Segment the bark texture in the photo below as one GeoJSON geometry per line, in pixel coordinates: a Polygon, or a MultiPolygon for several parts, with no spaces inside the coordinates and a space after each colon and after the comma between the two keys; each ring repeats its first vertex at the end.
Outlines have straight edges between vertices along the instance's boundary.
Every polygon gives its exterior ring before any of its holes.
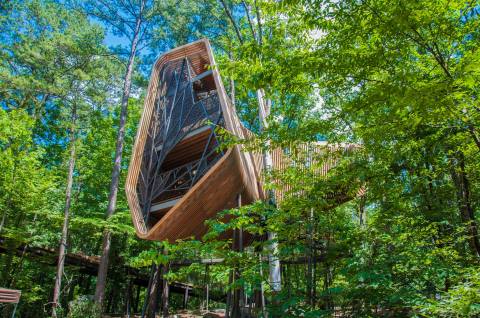
{"type": "MultiPolygon", "coordinates": [[[[280,261],[278,258],[278,244],[276,240],[276,233],[272,232],[268,232],[268,239],[270,242],[268,258],[269,258],[269,278],[271,287],[273,292],[281,292],[281,272],[280,261]]],[[[262,132],[268,128],[267,122],[267,118],[270,112],[271,101],[264,98],[266,97],[263,89],[259,89],[257,92],[257,97],[259,105],[259,112],[260,128],[262,132]]],[[[271,155],[269,151],[264,151],[263,155],[264,171],[271,171],[273,164],[271,155]]],[[[270,189],[267,194],[267,200],[270,204],[275,205],[275,197],[272,189],[270,189]]],[[[267,149],[270,144],[267,140],[267,149]]]]}
{"type": "Polygon", "coordinates": [[[462,153],[458,153],[455,159],[452,160],[453,164],[451,170],[452,180],[456,189],[457,203],[461,220],[465,225],[467,234],[469,238],[468,242],[472,253],[478,258],[480,258],[480,242],[477,223],[475,218],[474,211],[471,201],[470,183],[466,173],[464,156],[462,153]]]}
{"type": "Polygon", "coordinates": [[[68,172],[65,198],[64,219],[62,229],[62,233],[60,242],[56,276],[52,304],[52,317],[57,317],[56,309],[59,305],[58,303],[61,291],[61,286],[66,253],[70,211],[72,194],[73,178],[76,156],[76,149],[75,145],[76,137],[76,124],[77,114],[75,103],[72,107],[71,116],[71,123],[69,140],[70,150],[68,172]]]}
{"type": "MultiPolygon", "coordinates": [[[[146,3],[142,0],[140,12],[136,20],[135,28],[131,44],[130,54],[124,79],[124,83],[121,104],[121,110],[116,145],[114,164],[112,174],[106,217],[108,218],[115,213],[120,175],[123,150],[124,146],[125,130],[128,106],[128,100],[130,95],[135,56],[136,56],[138,44],[140,36],[140,31],[143,20],[143,9],[146,3]]],[[[108,268],[112,234],[108,229],[104,231],[102,243],[102,252],[97,279],[95,294],[95,302],[102,306],[105,295],[105,291],[108,268]]]]}

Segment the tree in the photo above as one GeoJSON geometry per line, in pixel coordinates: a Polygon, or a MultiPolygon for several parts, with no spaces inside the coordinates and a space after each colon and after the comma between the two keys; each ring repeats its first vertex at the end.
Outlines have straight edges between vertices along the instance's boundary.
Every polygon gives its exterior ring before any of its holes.
{"type": "MultiPolygon", "coordinates": [[[[63,113],[63,108],[70,109],[68,128],[69,132],[67,143],[70,149],[63,225],[59,253],[53,300],[53,316],[55,316],[61,290],[61,282],[64,271],[64,261],[66,253],[74,172],[75,168],[78,116],[80,115],[83,125],[88,123],[84,120],[89,118],[88,109],[93,105],[99,105],[105,95],[105,85],[109,86],[115,77],[112,77],[113,65],[102,44],[103,32],[98,26],[91,25],[85,16],[78,12],[72,14],[59,5],[52,3],[29,2],[21,4],[19,14],[30,27],[24,30],[18,21],[12,25],[11,35],[19,38],[15,45],[5,47],[5,51],[10,50],[15,53],[9,59],[10,72],[8,75],[14,83],[19,83],[11,98],[6,100],[8,107],[28,107],[29,102],[38,98],[38,103],[33,103],[32,114],[36,119],[46,118],[45,109],[54,105],[63,113]],[[21,81],[22,77],[34,80],[29,82],[21,81]]],[[[4,92],[9,92],[13,86],[7,85],[4,92]]]]}
{"type": "Polygon", "coordinates": [[[349,298],[363,301],[354,309],[367,316],[377,304],[390,310],[411,310],[416,302],[433,298],[436,292],[447,290],[464,275],[458,268],[471,266],[473,260],[478,258],[478,242],[477,218],[473,207],[477,204],[469,188],[478,182],[476,170],[478,156],[476,100],[478,59],[476,55],[478,31],[477,4],[459,2],[401,2],[309,1],[280,7],[282,14],[289,18],[298,17],[306,23],[300,25],[304,32],[317,34],[311,53],[304,55],[302,64],[282,65],[282,59],[276,60],[279,65],[286,68],[296,65],[295,72],[311,79],[324,99],[317,116],[329,119],[323,124],[332,130],[319,131],[333,141],[355,141],[362,144],[363,150],[359,152],[357,171],[350,170],[350,175],[369,181],[368,202],[371,217],[367,228],[364,246],[357,246],[353,253],[360,253],[365,260],[356,259],[348,276],[361,287],[349,298]]]}
{"type": "MultiPolygon", "coordinates": [[[[153,19],[150,16],[153,5],[151,1],[144,0],[134,1],[128,1],[120,3],[116,1],[89,1],[78,4],[82,9],[90,15],[106,24],[110,28],[117,34],[121,35],[129,40],[129,53],[123,83],[123,87],[120,107],[121,111],[120,115],[112,175],[106,215],[107,219],[115,213],[120,176],[125,134],[125,128],[127,117],[128,102],[130,95],[132,84],[132,77],[134,70],[134,62],[136,57],[142,46],[150,40],[153,19]]],[[[107,229],[104,233],[103,238],[101,260],[98,273],[95,297],[96,302],[102,304],[104,297],[111,242],[111,232],[107,229]]]]}
{"type": "MultiPolygon", "coordinates": [[[[100,81],[109,82],[109,77],[104,75],[111,72],[111,61],[103,56],[107,52],[102,44],[102,33],[98,33],[98,27],[90,25],[85,17],[73,17],[69,15],[73,30],[65,30],[64,35],[75,34],[81,41],[66,39],[70,45],[62,48],[65,58],[57,62],[65,61],[64,69],[68,69],[69,74],[64,102],[64,106],[70,108],[70,118],[68,143],[70,150],[68,162],[68,171],[65,198],[64,220],[59,250],[57,272],[52,304],[53,304],[52,316],[57,317],[56,309],[61,291],[61,283],[64,270],[64,264],[66,253],[72,195],[72,191],[76,157],[77,157],[76,146],[77,138],[78,112],[80,107],[82,119],[89,118],[89,106],[101,102],[102,91],[97,90],[105,87],[100,81]]],[[[67,13],[62,10],[54,18],[59,18],[61,13],[67,13]]]]}
{"type": "MultiPolygon", "coordinates": [[[[472,189],[478,187],[477,105],[478,61],[476,56],[478,31],[477,4],[457,2],[421,3],[354,1],[307,1],[265,5],[261,22],[265,35],[261,48],[250,41],[248,18],[239,18],[242,3],[221,1],[220,5],[233,26],[230,31],[242,45],[235,46],[235,59],[221,58],[223,74],[235,75],[236,105],[243,116],[255,108],[250,100],[257,87],[264,87],[272,100],[272,117],[278,118],[261,137],[270,139],[273,147],[293,149],[292,144],[328,139],[330,143],[353,142],[360,146],[352,155],[342,154],[343,159],[327,181],[316,182],[311,170],[291,169],[275,177],[299,186],[293,189],[309,194],[285,199],[280,208],[267,213],[249,206],[249,215],[236,221],[213,223],[214,231],[243,227],[252,233],[264,233],[266,228],[253,225],[264,215],[268,215],[268,226],[278,231],[279,255],[285,263],[300,251],[310,260],[319,258],[322,262],[288,266],[294,272],[287,273],[282,303],[292,306],[277,306],[283,316],[309,313],[314,316],[331,314],[339,306],[357,316],[386,315],[413,315],[425,303],[433,302],[444,291],[449,303],[451,295],[448,291],[455,285],[453,293],[463,289],[466,293],[458,304],[473,304],[463,280],[469,276],[459,268],[472,268],[477,261],[477,197],[472,189]],[[364,181],[368,186],[367,195],[333,209],[324,196],[332,185],[350,184],[358,189],[364,181]]],[[[228,259],[238,259],[220,246],[216,252],[228,259]]],[[[256,130],[258,124],[252,120],[250,126],[256,130]]],[[[290,155],[298,158],[293,150],[290,155]]],[[[239,212],[230,211],[235,217],[239,212]]]]}
{"type": "Polygon", "coordinates": [[[45,214],[51,207],[47,199],[44,195],[54,183],[54,176],[42,167],[41,162],[42,150],[35,145],[30,134],[34,122],[25,111],[20,109],[9,112],[2,109],[0,113],[0,145],[1,149],[0,164],[3,172],[0,181],[0,187],[2,191],[0,202],[2,213],[0,227],[1,240],[7,239],[7,246],[13,249],[9,252],[9,256],[4,265],[2,273],[2,280],[7,288],[13,284],[12,272],[20,268],[13,268],[13,259],[14,249],[18,241],[28,241],[30,235],[28,225],[36,216],[45,214]]]}

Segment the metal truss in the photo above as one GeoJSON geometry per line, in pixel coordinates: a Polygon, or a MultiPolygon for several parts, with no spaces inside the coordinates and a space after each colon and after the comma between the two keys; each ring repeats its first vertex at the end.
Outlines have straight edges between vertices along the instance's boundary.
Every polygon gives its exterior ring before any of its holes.
{"type": "Polygon", "coordinates": [[[215,128],[219,125],[223,126],[223,119],[220,104],[216,90],[208,91],[199,91],[197,86],[201,86],[201,81],[210,71],[200,74],[195,74],[188,58],[167,62],[160,72],[154,110],[149,127],[137,187],[138,196],[145,222],[148,226],[151,215],[152,203],[180,197],[186,193],[220,158],[223,154],[219,149],[219,145],[215,133],[215,128]],[[210,127],[208,139],[203,148],[201,156],[188,163],[164,169],[165,160],[175,147],[187,137],[191,136],[195,130],[206,126],[210,127]]]}

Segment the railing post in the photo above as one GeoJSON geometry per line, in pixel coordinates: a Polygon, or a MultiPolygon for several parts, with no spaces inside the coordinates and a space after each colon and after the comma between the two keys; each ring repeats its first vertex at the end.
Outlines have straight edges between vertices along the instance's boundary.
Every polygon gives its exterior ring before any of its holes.
{"type": "Polygon", "coordinates": [[[18,301],[17,303],[15,303],[14,309],[11,317],[14,318],[15,316],[16,310],[18,305],[18,301]]]}

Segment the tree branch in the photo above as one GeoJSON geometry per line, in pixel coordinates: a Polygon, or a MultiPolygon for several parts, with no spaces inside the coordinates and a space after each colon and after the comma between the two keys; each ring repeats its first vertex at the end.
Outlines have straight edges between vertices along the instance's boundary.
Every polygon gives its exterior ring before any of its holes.
{"type": "Polygon", "coordinates": [[[221,3],[227,16],[231,22],[233,26],[236,33],[238,39],[241,44],[243,44],[243,39],[241,35],[240,31],[229,9],[225,1],[226,0],[220,0],[221,3]]]}

